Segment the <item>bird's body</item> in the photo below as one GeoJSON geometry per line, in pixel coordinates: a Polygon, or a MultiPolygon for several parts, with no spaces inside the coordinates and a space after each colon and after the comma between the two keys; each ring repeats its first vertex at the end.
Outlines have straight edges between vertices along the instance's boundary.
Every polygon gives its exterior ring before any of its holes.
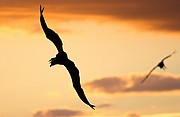
{"type": "Polygon", "coordinates": [[[156,66],[162,69],[165,69],[166,67],[164,63],[164,61],[162,61],[156,66]]]}
{"type": "Polygon", "coordinates": [[[164,60],[165,60],[170,57],[176,52],[174,50],[174,52],[164,58],[151,70],[141,82],[142,83],[146,80],[153,71],[158,67],[161,69],[165,70],[166,68],[165,63],[164,65],[164,60]]]}
{"type": "Polygon", "coordinates": [[[52,58],[48,61],[50,61],[50,67],[56,65],[64,65],[68,71],[70,75],[72,80],[73,86],[81,100],[86,104],[89,105],[93,110],[95,106],[91,104],[90,104],[85,95],[80,83],[80,77],[78,68],[75,66],[74,62],[69,59],[67,53],[63,50],[63,46],[62,46],[63,44],[60,38],[57,33],[56,33],[47,26],[42,13],[43,13],[44,10],[45,9],[40,6],[40,20],[42,28],[46,36],[49,40],[53,42],[53,43],[56,47],[58,51],[58,55],[57,53],[56,57],[52,58]]]}

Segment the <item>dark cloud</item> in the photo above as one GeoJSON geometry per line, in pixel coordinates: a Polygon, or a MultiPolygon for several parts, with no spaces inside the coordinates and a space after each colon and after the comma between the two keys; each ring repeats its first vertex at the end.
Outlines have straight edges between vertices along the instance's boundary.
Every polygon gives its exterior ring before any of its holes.
{"type": "Polygon", "coordinates": [[[171,75],[153,74],[151,75],[147,81],[142,84],[139,82],[145,77],[146,73],[145,75],[136,75],[117,77],[111,77],[98,79],[88,83],[84,84],[84,87],[88,90],[92,92],[98,92],[110,94],[123,93],[135,93],[152,92],[158,92],[158,93],[170,91],[180,91],[180,76],[171,75]]]}
{"type": "Polygon", "coordinates": [[[81,116],[85,114],[81,111],[79,110],[62,109],[49,109],[47,110],[40,110],[36,111],[33,115],[33,117],[68,117],[77,116],[81,116]]]}
{"type": "Polygon", "coordinates": [[[59,0],[41,1],[30,0],[32,1],[16,0],[10,1],[10,2],[6,0],[1,0],[0,4],[0,8],[4,11],[8,11],[10,8],[11,12],[14,7],[15,10],[15,8],[19,9],[18,12],[27,12],[29,15],[29,11],[38,12],[39,3],[40,4],[42,4],[48,9],[47,12],[51,12],[55,13],[54,15],[68,14],[73,15],[83,15],[81,16],[94,15],[112,17],[112,18],[123,21],[128,21],[129,23],[140,24],[138,28],[145,28],[157,30],[171,31],[178,32],[180,31],[180,13],[179,15],[180,7],[180,1],[178,0],[124,0],[101,0],[95,1],[89,0],[83,1],[85,0],[59,0]]]}

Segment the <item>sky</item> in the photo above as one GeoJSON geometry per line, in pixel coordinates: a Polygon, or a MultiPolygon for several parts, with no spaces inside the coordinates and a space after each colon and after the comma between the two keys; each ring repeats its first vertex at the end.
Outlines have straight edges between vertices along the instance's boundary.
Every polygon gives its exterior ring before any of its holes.
{"type": "Polygon", "coordinates": [[[88,0],[84,1],[80,0],[32,0],[28,1],[20,0],[0,0],[0,52],[1,56],[0,61],[0,117],[87,117],[85,116],[100,117],[106,116],[113,117],[180,117],[180,70],[179,72],[180,64],[180,13],[180,0],[153,0],[149,1],[141,0],[97,0],[99,1],[88,0]],[[45,36],[41,28],[39,18],[39,8],[40,4],[45,7],[44,14],[45,19],[49,27],[59,34],[62,40],[64,49],[68,54],[70,60],[74,61],[80,72],[82,86],[90,102],[96,106],[96,110],[92,110],[80,100],[73,88],[70,76],[64,66],[58,65],[50,68],[48,61],[57,54],[56,48],[45,36]],[[173,51],[177,51],[173,56],[164,61],[167,69],[163,70],[158,68],[153,71],[149,78],[142,84],[140,82],[148,73],[151,69],[155,66],[165,57],[172,53],[173,51]]]}

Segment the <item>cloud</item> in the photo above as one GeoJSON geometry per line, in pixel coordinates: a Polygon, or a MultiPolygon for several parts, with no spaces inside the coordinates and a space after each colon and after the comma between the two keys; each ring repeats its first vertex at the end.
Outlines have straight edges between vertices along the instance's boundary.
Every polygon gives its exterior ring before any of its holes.
{"type": "Polygon", "coordinates": [[[88,91],[93,92],[99,92],[103,93],[110,94],[133,93],[144,93],[149,92],[161,94],[161,93],[165,92],[180,91],[180,76],[176,75],[164,74],[165,75],[159,74],[151,74],[147,80],[142,84],[140,83],[143,78],[144,78],[146,74],[142,75],[134,74],[133,75],[127,76],[114,77],[110,77],[98,79],[95,80],[84,84],[84,86],[88,91]]]}
{"type": "Polygon", "coordinates": [[[38,110],[34,112],[33,117],[68,117],[79,116],[83,116],[85,113],[79,110],[64,109],[59,109],[61,108],[57,109],[59,108],[55,109],[47,109],[45,110],[41,109],[43,110],[38,110]]]}
{"type": "Polygon", "coordinates": [[[180,113],[179,111],[175,112],[177,111],[170,112],[170,111],[166,113],[167,112],[153,113],[142,113],[139,111],[131,111],[133,110],[124,111],[120,112],[119,110],[116,111],[108,108],[108,111],[103,108],[108,107],[114,105],[110,103],[104,103],[102,104],[102,108],[99,107],[100,105],[98,107],[97,105],[97,110],[93,111],[88,109],[89,110],[84,109],[80,109],[64,108],[44,108],[35,110],[32,114],[32,117],[86,117],[99,116],[101,117],[106,116],[110,116],[127,117],[180,117],[180,113]]]}
{"type": "Polygon", "coordinates": [[[141,115],[137,113],[133,112],[125,114],[125,116],[123,117],[141,117],[141,115]]]}
{"type": "Polygon", "coordinates": [[[180,113],[178,112],[174,112],[170,113],[161,113],[157,114],[145,115],[142,117],[180,117],[180,113]]]}
{"type": "Polygon", "coordinates": [[[112,104],[106,103],[103,104],[99,105],[98,104],[97,108],[107,108],[112,106],[112,104]]]}
{"type": "Polygon", "coordinates": [[[180,113],[178,112],[162,113],[158,113],[150,114],[142,114],[142,115],[137,112],[129,112],[125,113],[122,117],[180,117],[180,113]]]}
{"type": "MultiPolygon", "coordinates": [[[[57,16],[62,14],[77,15],[85,16],[85,17],[93,15],[94,16],[101,16],[110,17],[121,21],[125,21],[130,23],[139,24],[137,28],[142,28],[167,31],[178,32],[180,31],[180,13],[179,15],[180,7],[180,1],[178,0],[124,0],[100,0],[96,1],[88,0],[85,1],[81,0],[68,0],[64,1],[60,0],[56,0],[46,1],[41,3],[38,1],[31,1],[15,0],[10,3],[6,0],[1,0],[0,4],[0,8],[4,11],[12,10],[13,9],[17,9],[16,13],[22,13],[27,12],[29,15],[29,12],[38,12],[39,3],[40,4],[42,4],[48,9],[47,12],[50,12],[57,16]]],[[[26,14],[22,14],[23,16],[26,14]]]]}

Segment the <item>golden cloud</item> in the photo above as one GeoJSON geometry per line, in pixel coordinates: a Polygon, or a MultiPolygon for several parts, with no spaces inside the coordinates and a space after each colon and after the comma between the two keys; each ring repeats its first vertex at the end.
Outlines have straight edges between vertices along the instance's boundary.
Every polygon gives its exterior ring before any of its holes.
{"type": "Polygon", "coordinates": [[[82,116],[86,114],[82,111],[78,110],[66,109],[59,108],[55,108],[53,109],[44,109],[38,110],[34,112],[33,117],[69,117],[78,116],[82,116]]]}
{"type": "Polygon", "coordinates": [[[160,94],[164,92],[167,92],[180,91],[180,77],[179,75],[161,74],[152,74],[147,81],[142,84],[140,83],[141,81],[145,76],[145,74],[143,75],[133,74],[135,75],[127,76],[113,77],[109,77],[98,79],[95,80],[84,84],[84,86],[87,90],[91,92],[95,92],[109,94],[116,94],[127,93],[125,94],[132,93],[139,93],[137,94],[146,93],[156,93],[160,94]]]}

